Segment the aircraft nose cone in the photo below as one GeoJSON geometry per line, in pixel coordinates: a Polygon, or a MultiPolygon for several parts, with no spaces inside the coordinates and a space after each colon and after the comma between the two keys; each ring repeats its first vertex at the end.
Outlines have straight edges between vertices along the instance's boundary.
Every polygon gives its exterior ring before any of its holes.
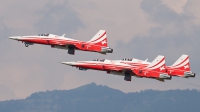
{"type": "Polygon", "coordinates": [[[17,38],[13,37],[9,37],[7,38],[15,40],[17,38]]]}
{"type": "Polygon", "coordinates": [[[67,62],[61,62],[62,64],[66,64],[67,66],[67,62]]]}
{"type": "Polygon", "coordinates": [[[9,39],[18,40],[19,40],[18,37],[8,37],[9,39]]]}
{"type": "Polygon", "coordinates": [[[69,65],[74,65],[74,63],[72,62],[62,62],[62,64],[69,65]]]}

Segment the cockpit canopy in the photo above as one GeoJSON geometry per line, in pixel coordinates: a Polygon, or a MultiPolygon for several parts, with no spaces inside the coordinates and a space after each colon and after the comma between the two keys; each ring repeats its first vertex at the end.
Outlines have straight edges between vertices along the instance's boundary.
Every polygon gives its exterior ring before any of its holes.
{"type": "Polygon", "coordinates": [[[139,62],[140,60],[132,58],[125,58],[121,60],[124,61],[130,61],[135,62],[139,62]]]}
{"type": "Polygon", "coordinates": [[[38,36],[49,36],[49,34],[45,34],[47,33],[43,34],[39,34],[38,36]]]}
{"type": "Polygon", "coordinates": [[[91,61],[97,61],[104,62],[106,60],[104,59],[95,59],[91,61]]]}
{"type": "Polygon", "coordinates": [[[122,61],[132,61],[132,58],[123,58],[122,61]]]}

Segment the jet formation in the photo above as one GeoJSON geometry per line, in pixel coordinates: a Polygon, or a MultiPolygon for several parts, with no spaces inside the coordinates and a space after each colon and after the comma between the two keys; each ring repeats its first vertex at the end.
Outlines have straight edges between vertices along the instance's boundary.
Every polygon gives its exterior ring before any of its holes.
{"type": "MultiPolygon", "coordinates": [[[[172,65],[170,66],[166,66],[165,61],[165,57],[161,55],[158,55],[152,62],[148,62],[148,60],[141,60],[133,58],[125,58],[121,60],[96,59],[91,61],[82,61],[66,62],[62,62],[62,65],[63,64],[78,68],[80,70],[93,70],[104,71],[110,74],[118,75],[123,76],[125,81],[131,81],[133,75],[134,76],[138,78],[149,78],[164,82],[166,80],[171,80],[173,76],[180,77],[188,78],[191,77],[195,77],[195,73],[193,73],[190,69],[189,56],[184,54],[172,65]]],[[[53,48],[63,49],[68,50],[68,54],[74,55],[76,50],[86,51],[93,52],[101,53],[102,54],[113,53],[113,49],[109,47],[108,46],[108,42],[106,32],[105,30],[100,30],[90,41],[86,42],[68,38],[65,37],[65,34],[61,36],[56,35],[52,34],[43,34],[28,36],[13,36],[8,38],[19,41],[20,41],[25,44],[25,47],[28,47],[30,45],[37,44],[48,45],[52,47],[53,48]]]]}
{"type": "Polygon", "coordinates": [[[56,35],[52,34],[43,34],[28,36],[13,36],[8,38],[11,39],[15,40],[20,41],[25,44],[25,47],[27,47],[30,45],[37,44],[48,45],[52,47],[53,48],[63,49],[68,50],[68,54],[74,55],[75,54],[75,50],[88,51],[93,52],[97,52],[102,54],[111,53],[113,52],[113,49],[109,47],[108,48],[107,39],[106,31],[104,30],[100,30],[90,41],[86,42],[77,40],[64,37],[65,35],[65,34],[61,36],[56,35]]]}
{"type": "Polygon", "coordinates": [[[172,76],[188,78],[191,77],[195,77],[195,73],[193,73],[190,69],[189,56],[187,55],[182,55],[174,64],[170,66],[166,66],[165,61],[165,57],[161,55],[158,55],[152,62],[148,62],[147,60],[142,60],[131,58],[125,58],[121,60],[115,60],[101,59],[97,59],[90,61],[84,61],[66,62],[62,62],[62,64],[68,65],[73,67],[77,67],[79,70],[83,70],[85,71],[89,69],[94,70],[105,71],[109,74],[124,76],[124,80],[127,81],[131,81],[133,75],[134,76],[138,78],[149,78],[164,82],[166,80],[171,80],[172,78],[172,76]]]}

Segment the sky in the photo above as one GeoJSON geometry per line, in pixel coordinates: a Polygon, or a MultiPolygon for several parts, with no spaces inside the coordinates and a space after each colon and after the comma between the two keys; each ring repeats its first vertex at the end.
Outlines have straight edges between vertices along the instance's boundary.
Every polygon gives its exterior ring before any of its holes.
{"type": "Polygon", "coordinates": [[[99,85],[105,85],[122,91],[127,93],[149,89],[159,90],[182,89],[200,89],[200,79],[199,75],[200,57],[199,45],[200,39],[200,15],[199,11],[200,0],[194,0],[127,0],[123,1],[91,0],[78,1],[70,0],[44,0],[40,1],[24,0],[13,1],[9,0],[5,1],[1,0],[0,9],[0,84],[0,101],[25,98],[34,92],[52,90],[66,90],[78,87],[90,83],[94,82],[99,85]],[[124,77],[108,74],[104,72],[91,70],[85,71],[80,71],[72,67],[60,64],[60,62],[67,61],[75,61],[92,60],[98,58],[114,59],[131,58],[136,58],[144,60],[147,58],[151,61],[158,55],[165,55],[167,65],[171,65],[183,54],[188,54],[190,58],[191,69],[197,74],[195,78],[189,78],[189,79],[174,77],[170,81],[160,82],[156,80],[150,79],[132,77],[132,81],[128,82],[124,81],[124,77]],[[10,40],[6,37],[15,36],[20,36],[44,33],[51,33],[59,35],[66,34],[65,37],[86,41],[90,40],[99,30],[106,30],[110,47],[114,49],[114,54],[103,55],[96,53],[77,51],[75,55],[69,55],[66,50],[54,49],[49,46],[37,45],[30,46],[27,48],[20,42],[10,40]]]}

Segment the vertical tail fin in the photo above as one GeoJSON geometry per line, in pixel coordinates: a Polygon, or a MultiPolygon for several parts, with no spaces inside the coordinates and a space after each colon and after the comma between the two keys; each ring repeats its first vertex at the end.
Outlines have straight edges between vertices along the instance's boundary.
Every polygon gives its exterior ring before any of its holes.
{"type": "Polygon", "coordinates": [[[178,69],[186,71],[190,71],[190,69],[189,56],[184,54],[171,66],[171,67],[175,69],[178,69]]]}
{"type": "Polygon", "coordinates": [[[106,46],[108,46],[107,42],[107,38],[106,31],[105,30],[101,30],[89,41],[88,42],[102,46],[108,47],[106,46]]]}
{"type": "Polygon", "coordinates": [[[166,67],[165,62],[165,57],[160,55],[158,56],[153,60],[155,61],[152,61],[152,62],[147,68],[151,70],[153,70],[159,72],[164,72],[165,70],[165,65],[166,67]]]}

